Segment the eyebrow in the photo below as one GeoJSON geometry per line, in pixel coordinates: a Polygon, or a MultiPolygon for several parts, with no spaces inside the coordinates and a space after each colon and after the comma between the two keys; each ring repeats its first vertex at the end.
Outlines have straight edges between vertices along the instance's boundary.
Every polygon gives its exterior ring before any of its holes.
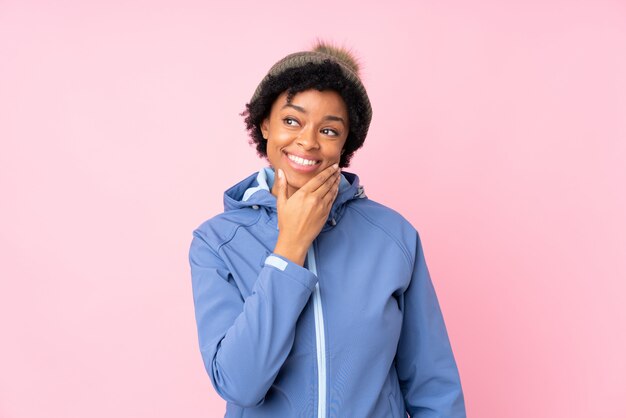
{"type": "MultiPolygon", "coordinates": [[[[287,107],[290,107],[295,109],[302,113],[307,114],[306,110],[300,106],[289,103],[286,103],[281,109],[281,110],[287,107]]],[[[325,120],[338,121],[345,125],[345,123],[344,119],[338,116],[331,115],[327,115],[322,119],[325,120]]]]}

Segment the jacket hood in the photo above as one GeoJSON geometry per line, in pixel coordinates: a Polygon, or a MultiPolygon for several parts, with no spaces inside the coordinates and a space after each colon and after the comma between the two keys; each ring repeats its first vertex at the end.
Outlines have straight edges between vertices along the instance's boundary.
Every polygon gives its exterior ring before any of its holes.
{"type": "MultiPolygon", "coordinates": [[[[249,207],[256,209],[263,207],[269,212],[277,212],[276,198],[271,192],[274,180],[274,170],[270,167],[264,167],[256,173],[252,174],[228,189],[224,193],[224,210],[227,211],[249,207]]],[[[342,170],[341,179],[338,194],[334,202],[328,217],[328,223],[334,226],[340,219],[344,212],[346,203],[353,199],[366,198],[364,187],[359,184],[359,178],[356,174],[342,170]]]]}

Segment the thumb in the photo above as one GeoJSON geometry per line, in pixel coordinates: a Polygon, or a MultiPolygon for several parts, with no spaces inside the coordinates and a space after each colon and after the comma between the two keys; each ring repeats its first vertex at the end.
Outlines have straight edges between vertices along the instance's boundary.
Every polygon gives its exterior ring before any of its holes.
{"type": "Polygon", "coordinates": [[[280,205],[282,206],[283,204],[287,199],[287,192],[286,181],[285,176],[283,171],[279,167],[278,172],[278,177],[277,202],[277,206],[280,205]]]}

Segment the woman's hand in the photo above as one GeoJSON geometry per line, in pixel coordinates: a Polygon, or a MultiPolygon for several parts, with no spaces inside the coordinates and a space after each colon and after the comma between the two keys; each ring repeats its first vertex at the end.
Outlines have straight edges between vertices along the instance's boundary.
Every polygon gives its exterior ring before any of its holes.
{"type": "Polygon", "coordinates": [[[277,202],[279,236],[274,252],[302,266],[308,249],[321,230],[328,217],[334,201],[337,195],[340,182],[341,172],[338,168],[338,163],[328,167],[311,179],[287,199],[287,184],[282,170],[278,169],[277,202]]]}

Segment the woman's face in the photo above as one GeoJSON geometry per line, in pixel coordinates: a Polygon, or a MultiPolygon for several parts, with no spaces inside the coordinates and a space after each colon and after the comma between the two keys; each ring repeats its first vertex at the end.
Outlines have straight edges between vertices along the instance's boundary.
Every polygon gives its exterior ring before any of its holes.
{"type": "MultiPolygon", "coordinates": [[[[287,181],[287,198],[323,170],[334,163],[339,163],[342,150],[349,131],[349,125],[347,107],[340,94],[333,90],[318,91],[314,88],[294,94],[290,104],[286,102],[287,92],[283,92],[274,102],[269,115],[260,125],[262,133],[267,140],[267,157],[276,174],[279,167],[284,171],[287,181]]],[[[272,194],[277,195],[273,189],[272,194]]]]}

